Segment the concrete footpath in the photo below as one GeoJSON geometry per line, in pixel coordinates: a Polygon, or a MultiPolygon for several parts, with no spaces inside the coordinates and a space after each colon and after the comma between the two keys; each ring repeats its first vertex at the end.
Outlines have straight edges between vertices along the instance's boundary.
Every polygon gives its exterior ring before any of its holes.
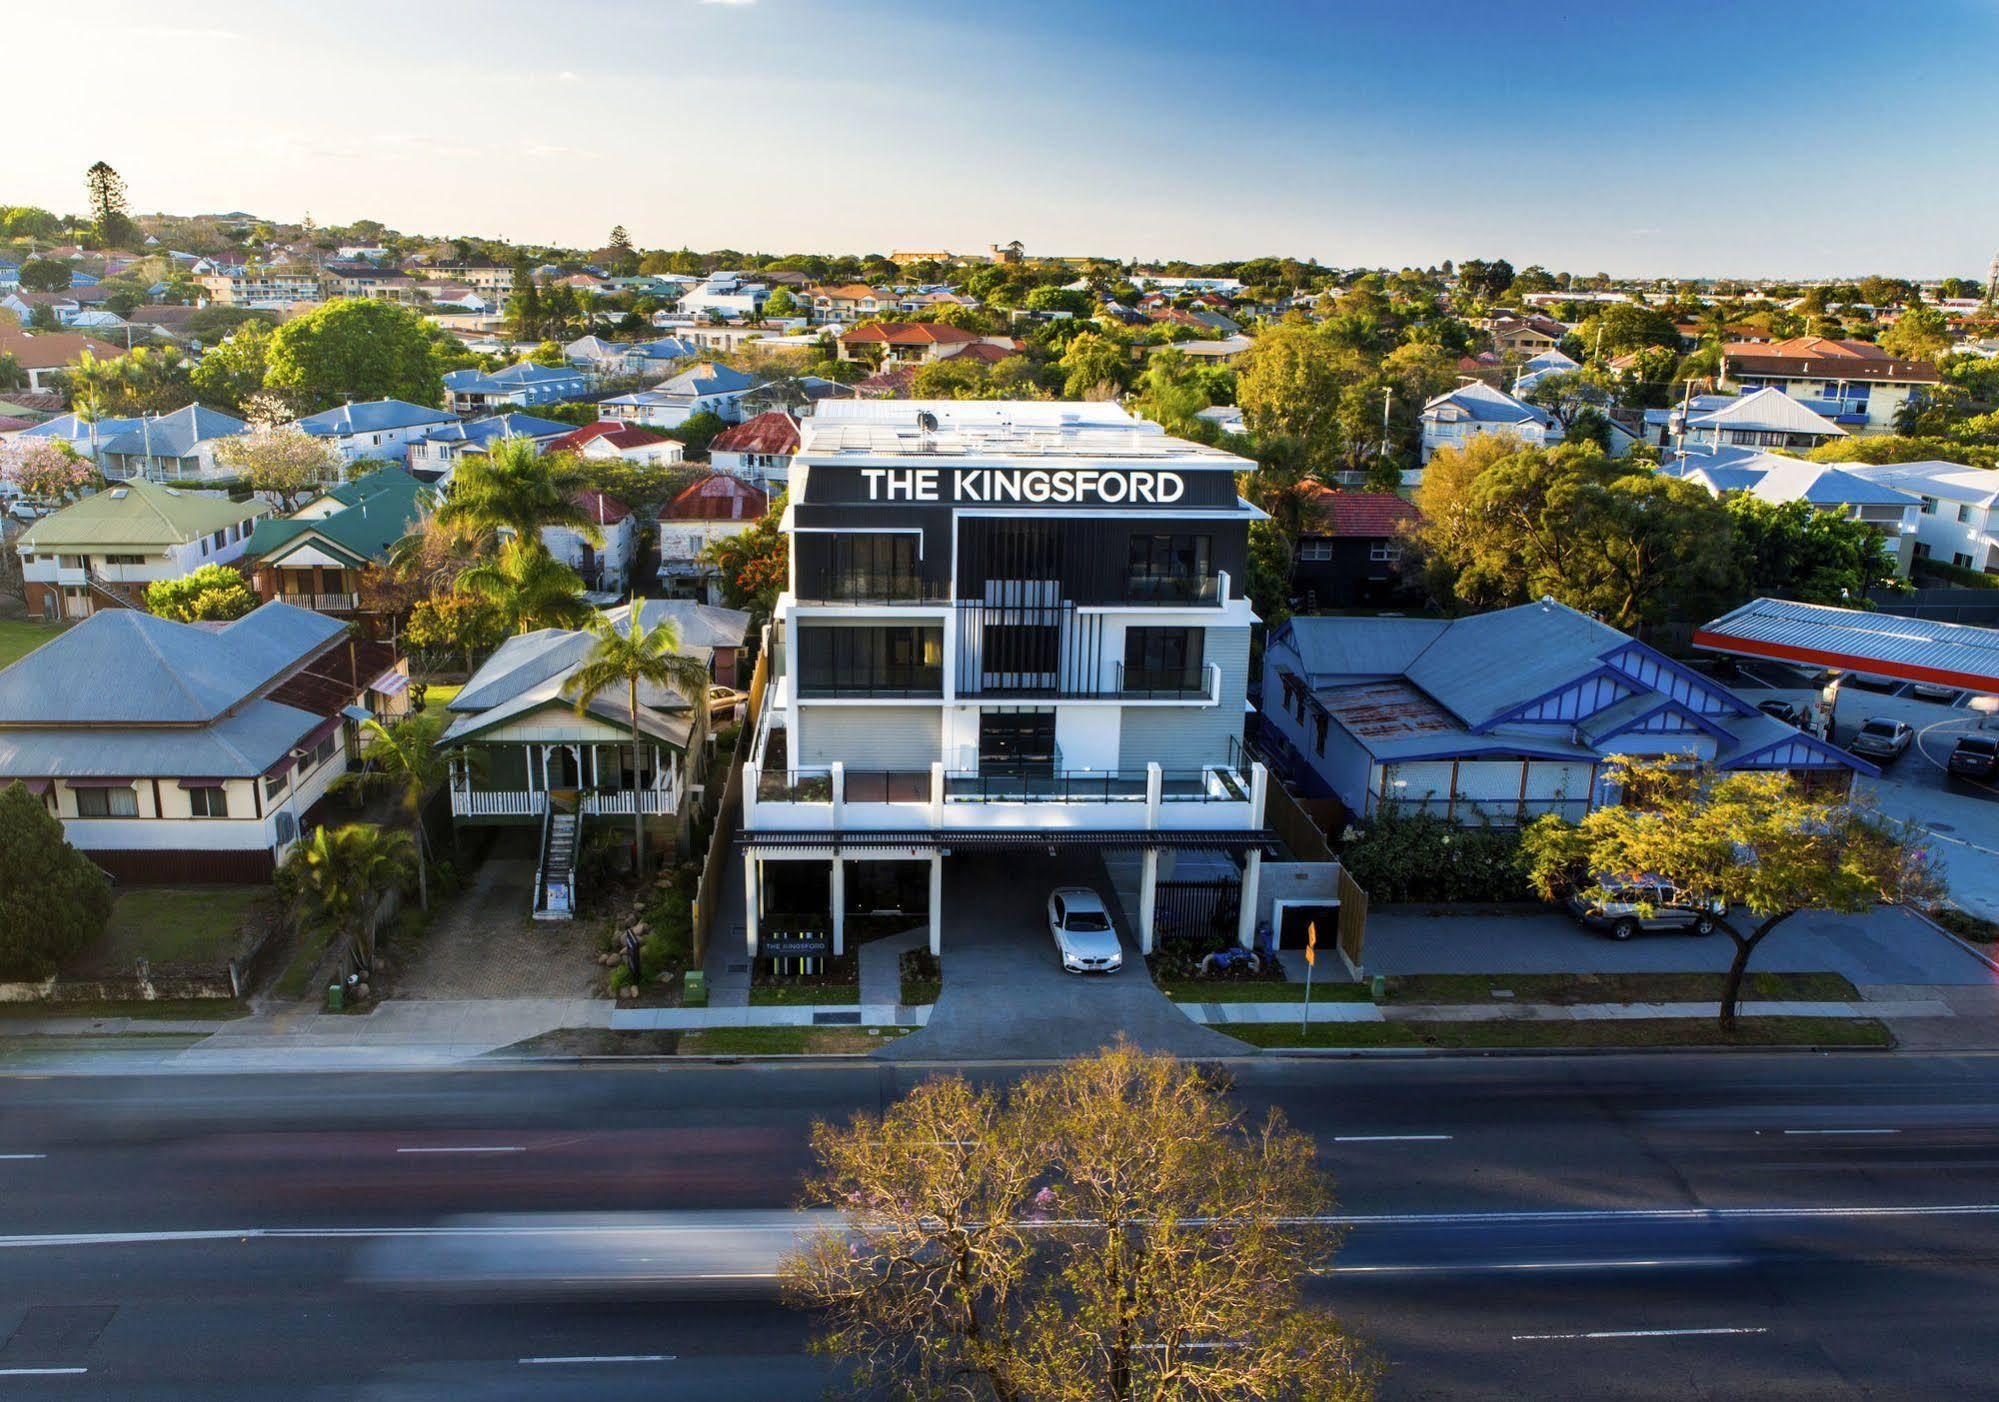
{"type": "MultiPolygon", "coordinates": [[[[1308,1016],[1313,1023],[1528,1021],[1562,1022],[1686,1018],[1713,1019],[1719,1016],[1719,1002],[1558,1005],[1535,1004],[1381,1005],[1323,1000],[1308,1006],[1302,1003],[1250,1002],[1181,1005],[1186,1015],[1209,1026],[1300,1022],[1308,1016]]],[[[1935,998],[1887,1002],[1860,1000],[1818,1001],[1745,1001],[1738,1006],[1742,1017],[1796,1017],[1898,1020],[1956,1016],[1949,1004],[1935,998]]]]}

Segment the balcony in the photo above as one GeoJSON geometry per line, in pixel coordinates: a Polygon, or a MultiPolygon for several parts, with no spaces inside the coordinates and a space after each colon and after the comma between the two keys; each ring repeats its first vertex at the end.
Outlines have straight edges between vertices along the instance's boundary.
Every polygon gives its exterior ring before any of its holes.
{"type": "Polygon", "coordinates": [[[1170,668],[1132,667],[1119,662],[1116,666],[1115,690],[1118,696],[1128,700],[1197,701],[1218,705],[1221,685],[1220,667],[1214,664],[1170,668]]]}
{"type": "Polygon", "coordinates": [[[1228,598],[1228,576],[1225,571],[1207,575],[1131,575],[1125,579],[1121,596],[1112,602],[1172,607],[1225,605],[1228,598]]]}
{"type": "Polygon", "coordinates": [[[852,575],[801,580],[795,597],[800,604],[858,604],[881,605],[908,604],[941,604],[949,601],[951,593],[949,583],[912,576],[890,575],[852,575]]]}
{"type": "Polygon", "coordinates": [[[813,676],[802,673],[796,679],[797,694],[802,699],[941,699],[943,692],[942,667],[927,667],[870,678],[836,678],[823,675],[813,676]]]}
{"type": "Polygon", "coordinates": [[[354,593],[293,593],[277,595],[277,601],[306,610],[328,613],[352,612],[358,608],[358,595],[354,593]]]}
{"type": "MultiPolygon", "coordinates": [[[[633,816],[640,813],[651,816],[668,816],[679,810],[680,789],[677,783],[669,786],[636,790],[622,789],[583,790],[578,793],[578,810],[586,816],[633,816]]],[[[450,792],[453,817],[498,818],[537,818],[543,813],[550,795],[543,790],[480,790],[454,785],[450,792]]]]}

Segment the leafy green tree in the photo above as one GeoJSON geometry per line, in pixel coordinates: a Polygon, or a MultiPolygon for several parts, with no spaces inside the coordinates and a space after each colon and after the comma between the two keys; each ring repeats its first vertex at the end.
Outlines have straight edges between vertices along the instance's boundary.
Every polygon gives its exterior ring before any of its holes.
{"type": "Polygon", "coordinates": [[[787,587],[789,562],[788,541],[780,526],[786,499],[781,495],[772,500],[769,511],[747,531],[717,538],[708,545],[704,558],[715,565],[720,573],[726,606],[750,612],[757,623],[768,619],[773,612],[778,595],[787,587]]]}
{"type": "Polygon", "coordinates": [[[141,346],[113,358],[100,359],[87,349],[63,374],[63,383],[73,402],[86,402],[99,417],[114,418],[169,413],[185,406],[196,397],[191,367],[179,350],[141,346]]]}
{"type": "Polygon", "coordinates": [[[192,388],[203,403],[234,413],[244,413],[263,391],[268,370],[268,353],[272,333],[269,324],[261,320],[245,321],[226,337],[203,353],[191,372],[192,388]]]}
{"type": "Polygon", "coordinates": [[[53,213],[37,206],[0,206],[0,239],[49,241],[57,238],[62,230],[62,221],[53,213]]]}
{"type": "Polygon", "coordinates": [[[533,274],[533,263],[523,252],[514,259],[512,290],[506,306],[507,326],[512,339],[523,341],[537,339],[546,333],[540,288],[533,274]]]}
{"type": "Polygon", "coordinates": [[[1679,335],[1671,317],[1659,309],[1634,303],[1605,303],[1600,310],[1577,325],[1573,334],[1590,358],[1609,358],[1648,346],[1658,346],[1677,350],[1680,343],[1679,335]]]}
{"type": "Polygon", "coordinates": [[[364,401],[391,398],[426,406],[438,405],[442,397],[442,364],[448,348],[440,340],[444,336],[413,311],[383,299],[344,298],[324,304],[276,328],[266,347],[266,386],[293,395],[307,411],[329,408],[347,400],[364,401]]]}
{"type": "Polygon", "coordinates": [[[763,311],[767,317],[782,318],[794,316],[799,313],[798,301],[788,288],[779,287],[774,289],[764,304],[763,311]]]}
{"type": "Polygon", "coordinates": [[[1945,315],[1937,308],[1923,303],[1906,308],[1891,327],[1881,336],[1879,344],[1889,355],[1916,361],[1932,361],[1946,353],[1952,344],[1952,336],[1945,315]]]}
{"type": "Polygon", "coordinates": [[[17,356],[10,352],[0,352],[0,390],[17,390],[26,389],[31,382],[27,371],[21,364],[17,356]]]}
{"type": "Polygon", "coordinates": [[[1331,1265],[1340,1238],[1329,1222],[1333,1185],[1316,1163],[1313,1142],[1274,1113],[1247,1123],[1215,1080],[1192,1064],[1118,1045],[998,1089],[951,1076],[928,1079],[878,1113],[858,1113],[847,1125],[816,1124],[801,1206],[840,1213],[845,1229],[811,1239],[784,1263],[786,1298],[814,1312],[816,1350],[841,1361],[855,1395],[1080,1402],[1086,1399],[1181,1399],[1226,1402],[1287,1398],[1364,1402],[1374,1395],[1375,1367],[1327,1309],[1305,1301],[1303,1283],[1331,1265]]]}
{"type": "MultiPolygon", "coordinates": [[[[685,761],[690,781],[694,776],[693,766],[706,738],[710,676],[704,661],[682,652],[677,622],[667,617],[648,627],[642,620],[640,604],[632,605],[622,630],[604,614],[593,614],[588,625],[594,639],[592,650],[567,683],[579,716],[603,692],[621,687],[626,691],[635,780],[642,770],[643,736],[640,728],[639,687],[673,692],[687,703],[691,727],[685,761]]],[[[645,813],[634,804],[634,838],[640,877],[646,873],[645,813]]]]}
{"type": "Polygon", "coordinates": [[[97,241],[100,247],[115,249],[135,246],[137,231],[130,217],[128,200],[123,178],[109,164],[100,160],[88,168],[85,175],[87,193],[97,241]]]}
{"type": "Polygon", "coordinates": [[[1608,900],[1617,888],[1648,879],[1662,880],[1691,902],[1719,902],[1725,910],[1715,921],[1736,946],[1719,1007],[1721,1028],[1734,1033],[1741,983],[1754,951],[1769,934],[1804,909],[1860,914],[1882,901],[1931,900],[1942,893],[1941,875],[1929,852],[1913,836],[1839,796],[1806,794],[1788,774],[1758,771],[1717,771],[1627,758],[1613,764],[1607,779],[1624,801],[1599,807],[1575,825],[1553,814],[1539,819],[1524,833],[1523,856],[1537,891],[1550,900],[1576,891],[1608,900]]]}
{"type": "Polygon", "coordinates": [[[667,431],[682,443],[685,454],[698,458],[705,456],[713,439],[730,425],[712,411],[700,411],[667,431]]]}
{"type": "Polygon", "coordinates": [[[416,865],[414,844],[408,833],[359,822],[338,827],[321,826],[294,850],[287,867],[297,866],[286,880],[304,917],[346,939],[353,963],[363,972],[372,971],[375,961],[375,920],[385,893],[403,887],[416,865]]]}
{"type": "Polygon", "coordinates": [[[103,934],[113,902],[107,878],[97,866],[67,842],[60,821],[47,810],[44,799],[17,782],[0,783],[0,977],[37,980],[54,974],[65,960],[75,956],[103,934]]]}
{"type": "Polygon", "coordinates": [[[1359,353],[1336,346],[1309,326],[1283,325],[1263,332],[1243,359],[1237,382],[1237,399],[1249,428],[1260,439],[1285,438],[1297,444],[1307,471],[1330,471],[1338,462],[1343,442],[1341,427],[1341,395],[1344,390],[1367,377],[1370,367],[1359,353]]]}
{"type": "Polygon", "coordinates": [[[1565,436],[1569,436],[1579,417],[1586,409],[1600,411],[1613,400],[1607,374],[1594,366],[1575,371],[1550,373],[1539,378],[1524,396],[1526,402],[1548,411],[1563,428],[1565,436]]]}
{"type": "Polygon", "coordinates": [[[542,342],[525,358],[531,363],[552,368],[565,368],[568,364],[567,356],[559,343],[551,340],[542,342]]]}
{"type": "Polygon", "coordinates": [[[1294,558],[1294,545],[1277,521],[1269,519],[1252,522],[1248,529],[1247,590],[1254,611],[1263,624],[1266,635],[1289,617],[1289,587],[1294,558]]]}
{"type": "Polygon", "coordinates": [[[69,289],[72,282],[72,270],[69,264],[59,259],[31,258],[22,264],[18,277],[20,286],[24,291],[57,292],[69,289]]]}
{"type": "Polygon", "coordinates": [[[485,455],[465,458],[453,475],[451,494],[435,514],[440,523],[472,533],[510,536],[531,549],[543,549],[540,534],[542,527],[568,527],[596,543],[602,540],[596,524],[574,498],[583,485],[583,473],[573,456],[542,453],[531,438],[510,437],[497,440],[485,455]]]}
{"type": "Polygon", "coordinates": [[[414,602],[401,640],[410,648],[435,662],[447,656],[463,656],[467,673],[474,670],[474,658],[499,646],[509,633],[506,621],[492,604],[472,594],[448,586],[414,602]]]}
{"type": "Polygon", "coordinates": [[[490,606],[506,631],[521,634],[544,628],[579,627],[593,612],[583,598],[583,582],[573,569],[554,558],[536,536],[516,536],[505,541],[496,556],[469,567],[459,578],[459,588],[490,606]]]}
{"type": "Polygon", "coordinates": [[[145,598],[147,610],[157,616],[179,622],[226,621],[241,617],[257,607],[258,599],[240,572],[225,565],[211,563],[200,567],[185,576],[154,581],[147,586],[145,598]]]}
{"type": "Polygon", "coordinates": [[[1192,363],[1183,352],[1166,347],[1152,351],[1138,382],[1139,406],[1145,414],[1170,432],[1186,434],[1199,422],[1197,415],[1212,402],[1198,366],[1192,363]]]}
{"type": "Polygon", "coordinates": [[[416,866],[420,907],[428,909],[427,865],[433,860],[423,815],[428,800],[449,778],[450,760],[436,745],[448,723],[443,716],[418,711],[385,725],[372,718],[361,723],[361,734],[367,739],[363,751],[364,768],[335,782],[337,786],[357,790],[386,789],[394,793],[413,831],[419,859],[416,866]]]}
{"type": "Polygon", "coordinates": [[[1131,367],[1130,352],[1122,344],[1096,332],[1085,331],[1071,338],[1058,363],[1065,375],[1064,394],[1071,399],[1109,398],[1122,386],[1131,367]]]}
{"type": "Polygon", "coordinates": [[[1767,595],[1834,606],[1862,606],[1871,590],[1894,581],[1894,563],[1879,527],[1831,512],[1817,510],[1801,500],[1770,504],[1747,493],[1732,493],[1725,499],[1750,595],[1767,595]]]}

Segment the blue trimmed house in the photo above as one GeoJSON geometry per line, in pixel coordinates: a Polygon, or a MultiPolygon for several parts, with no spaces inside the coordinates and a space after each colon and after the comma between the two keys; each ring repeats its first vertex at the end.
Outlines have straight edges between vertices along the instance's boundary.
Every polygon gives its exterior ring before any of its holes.
{"type": "Polygon", "coordinates": [[[572,366],[551,367],[530,361],[524,361],[491,373],[471,368],[448,371],[443,377],[447,407],[459,414],[474,414],[510,408],[532,407],[575,399],[589,392],[589,376],[572,366]]]}
{"type": "Polygon", "coordinates": [[[1552,811],[1574,819],[1617,796],[1603,777],[1612,756],[1678,756],[1728,769],[1782,770],[1813,786],[1846,790],[1855,774],[1876,774],[1867,763],[1764,713],[1719,683],[1586,615],[1551,601],[1460,619],[1297,617],[1279,627],[1265,649],[1260,727],[1262,741],[1283,778],[1309,798],[1336,798],[1351,815],[1366,816],[1388,803],[1468,823],[1515,824],[1552,811]]]}

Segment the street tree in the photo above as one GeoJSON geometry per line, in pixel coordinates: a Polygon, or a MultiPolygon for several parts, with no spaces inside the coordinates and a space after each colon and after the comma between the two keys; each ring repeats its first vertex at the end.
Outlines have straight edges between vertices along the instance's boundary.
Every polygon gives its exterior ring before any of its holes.
{"type": "MultiPolygon", "coordinates": [[[[685,753],[688,777],[691,781],[706,738],[710,676],[704,661],[682,651],[678,624],[669,617],[649,626],[643,621],[641,604],[633,603],[621,628],[603,613],[592,614],[588,626],[594,640],[591,651],[566,684],[579,716],[604,692],[622,687],[630,724],[634,783],[643,770],[639,701],[640,688],[671,693],[687,703],[691,728],[685,753]]],[[[641,879],[647,872],[644,810],[634,803],[634,831],[636,862],[641,879]]]]}
{"type": "Polygon", "coordinates": [[[1376,1369],[1332,1313],[1303,1299],[1302,1284],[1332,1263],[1338,1244],[1331,1183],[1315,1161],[1313,1143],[1275,1112],[1255,1123],[1239,1114],[1216,1081],[1192,1065],[1120,1044],[1002,1088],[972,1085],[957,1075],[929,1079],[879,1113],[858,1113],[848,1125],[815,1124],[803,1206],[839,1213],[845,1229],[810,1240],[784,1264],[786,1297],[816,1314],[815,1348],[845,1363],[853,1390],[915,1397],[1082,1402],[1086,1399],[1256,1399],[1292,1397],[1358,1402],[1373,1396],[1376,1369]]]}
{"type": "Polygon", "coordinates": [[[1237,380],[1237,402],[1252,433],[1259,439],[1285,438],[1295,443],[1302,455],[1301,468],[1314,474],[1335,469],[1342,445],[1341,397],[1344,390],[1367,377],[1368,363],[1359,353],[1336,346],[1309,326],[1282,325],[1264,332],[1245,356],[1237,380]]]}
{"type": "Polygon", "coordinates": [[[266,387],[295,395],[303,412],[330,408],[343,402],[391,398],[425,406],[436,406],[442,399],[442,368],[447,350],[440,332],[414,311],[384,299],[344,298],[326,303],[282,324],[271,333],[266,352],[266,387]]]}
{"type": "Polygon", "coordinates": [[[1728,495],[1724,504],[1732,523],[1736,553],[1742,565],[1746,593],[1835,606],[1858,606],[1878,587],[1892,586],[1895,577],[1894,560],[1885,550],[1879,526],[1813,507],[1802,499],[1772,504],[1743,491],[1728,495]]]}
{"type": "Polygon", "coordinates": [[[269,407],[252,402],[252,423],[248,432],[221,440],[214,451],[217,464],[228,471],[241,475],[251,490],[271,496],[285,515],[294,512],[321,492],[326,484],[339,478],[339,459],[327,443],[292,425],[268,416],[269,407]]]}
{"type": "Polygon", "coordinates": [[[66,505],[93,490],[100,480],[92,462],[60,440],[47,438],[15,439],[0,443],[0,476],[18,488],[23,496],[39,501],[66,505]]]}
{"type": "Polygon", "coordinates": [[[1942,896],[1942,879],[1935,859],[1912,833],[1840,795],[1806,793],[1788,774],[1763,771],[1723,771],[1624,757],[1613,761],[1606,779],[1622,801],[1598,807],[1576,824],[1550,813],[1537,820],[1523,834],[1523,859],[1536,890],[1550,900],[1577,890],[1606,897],[1646,879],[1670,884],[1683,900],[1726,907],[1716,923],[1736,945],[1721,998],[1720,1026],[1731,1034],[1737,1029],[1737,1006],[1745,972],[1757,947],[1776,929],[1805,909],[1857,915],[1883,902],[1932,901],[1942,896]]]}
{"type": "Polygon", "coordinates": [[[50,812],[43,799],[18,782],[0,783],[0,978],[43,979],[55,973],[62,962],[83,950],[104,932],[113,902],[106,874],[67,841],[60,821],[50,812]]]}
{"type": "Polygon", "coordinates": [[[147,612],[177,622],[226,621],[241,617],[255,609],[259,601],[241,572],[225,565],[211,563],[197,568],[186,575],[153,581],[146,587],[145,600],[147,612]]]}

